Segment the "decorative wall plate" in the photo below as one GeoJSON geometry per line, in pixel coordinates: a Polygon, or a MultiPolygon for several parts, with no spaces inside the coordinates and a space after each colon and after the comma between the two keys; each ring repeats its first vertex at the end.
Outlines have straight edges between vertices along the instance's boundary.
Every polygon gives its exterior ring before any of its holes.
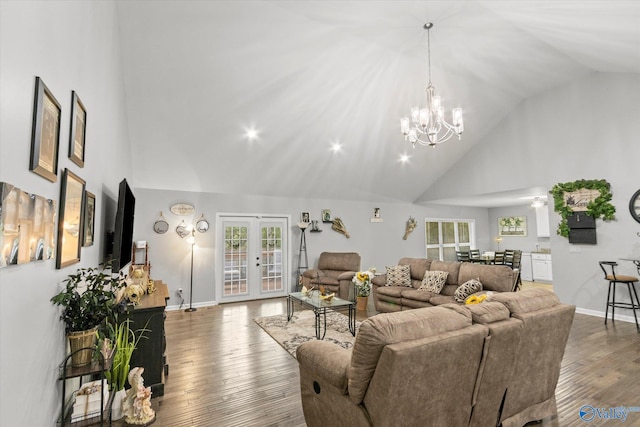
{"type": "Polygon", "coordinates": [[[194,213],[195,207],[192,205],[185,203],[178,203],[171,206],[170,209],[171,212],[176,215],[182,215],[180,216],[190,215],[194,213]]]}
{"type": "Polygon", "coordinates": [[[187,227],[181,224],[182,225],[177,226],[176,229],[176,233],[182,238],[183,238],[187,237],[190,233],[190,232],[187,228],[187,227]]]}
{"type": "Polygon", "coordinates": [[[201,233],[208,231],[209,227],[210,226],[208,221],[204,218],[204,214],[203,213],[201,217],[196,223],[196,230],[201,233]]]}
{"type": "Polygon", "coordinates": [[[156,221],[153,226],[154,231],[159,234],[163,234],[167,232],[169,227],[168,223],[163,216],[163,214],[161,211],[160,217],[156,221]]]}

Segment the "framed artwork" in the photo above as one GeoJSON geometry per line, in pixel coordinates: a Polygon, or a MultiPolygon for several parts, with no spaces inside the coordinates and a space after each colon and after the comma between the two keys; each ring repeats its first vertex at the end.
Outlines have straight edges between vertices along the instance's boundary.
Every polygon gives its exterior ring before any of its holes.
{"type": "Polygon", "coordinates": [[[527,226],[526,217],[515,216],[513,217],[504,217],[498,218],[498,236],[527,236],[527,226]]]}
{"type": "Polygon", "coordinates": [[[60,209],[58,225],[58,238],[56,262],[56,268],[59,269],[71,265],[80,261],[80,252],[82,244],[82,220],[84,219],[85,191],[85,181],[67,169],[65,168],[62,178],[61,186],[60,209]]]}
{"type": "Polygon", "coordinates": [[[86,119],[86,110],[84,105],[81,101],[76,92],[72,90],[71,117],[69,147],[69,159],[81,168],[84,167],[85,153],[86,119]]]}
{"type": "Polygon", "coordinates": [[[55,215],[56,202],[45,198],[41,196],[23,191],[13,185],[0,181],[0,239],[1,254],[0,259],[0,268],[40,260],[47,260],[53,257],[55,242],[55,215]]]}
{"type": "Polygon", "coordinates": [[[321,216],[323,223],[328,223],[333,222],[332,214],[330,209],[323,209],[321,212],[321,216]]]}
{"type": "Polygon", "coordinates": [[[2,256],[0,260],[0,267],[4,267],[18,264],[18,253],[20,240],[19,231],[19,211],[20,189],[8,183],[2,182],[0,192],[0,228],[2,231],[0,234],[0,248],[2,251],[2,256]]]}
{"type": "Polygon", "coordinates": [[[309,223],[310,221],[310,216],[309,212],[302,212],[301,215],[301,222],[305,223],[309,223]]]}
{"type": "Polygon", "coordinates": [[[95,207],[96,199],[94,194],[86,190],[85,195],[84,215],[83,228],[83,242],[82,246],[85,247],[92,246],[94,243],[95,213],[95,207]]]}
{"type": "Polygon", "coordinates": [[[60,127],[61,109],[60,105],[40,77],[36,77],[31,147],[30,166],[30,170],[53,182],[57,181],[58,154],[60,127]]]}

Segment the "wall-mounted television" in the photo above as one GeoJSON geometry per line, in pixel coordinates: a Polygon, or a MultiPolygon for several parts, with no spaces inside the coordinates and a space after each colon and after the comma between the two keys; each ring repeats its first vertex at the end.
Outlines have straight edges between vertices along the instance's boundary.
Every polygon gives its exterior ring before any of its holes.
{"type": "Polygon", "coordinates": [[[119,271],[131,262],[132,252],[135,205],[135,198],[125,178],[124,179],[120,182],[114,229],[112,265],[112,272],[115,273],[119,271]]]}

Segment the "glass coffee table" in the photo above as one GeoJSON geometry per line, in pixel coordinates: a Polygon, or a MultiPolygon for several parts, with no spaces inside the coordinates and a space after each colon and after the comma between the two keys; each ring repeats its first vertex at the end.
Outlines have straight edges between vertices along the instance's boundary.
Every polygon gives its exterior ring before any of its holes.
{"type": "Polygon", "coordinates": [[[310,295],[306,295],[301,292],[295,292],[289,293],[287,300],[287,318],[289,322],[294,314],[294,305],[296,301],[302,305],[313,310],[315,318],[316,339],[323,340],[326,333],[326,316],[327,310],[337,311],[344,310],[348,310],[348,320],[349,330],[355,337],[356,329],[356,323],[355,302],[341,299],[334,296],[330,301],[322,300],[318,291],[312,291],[310,295]]]}

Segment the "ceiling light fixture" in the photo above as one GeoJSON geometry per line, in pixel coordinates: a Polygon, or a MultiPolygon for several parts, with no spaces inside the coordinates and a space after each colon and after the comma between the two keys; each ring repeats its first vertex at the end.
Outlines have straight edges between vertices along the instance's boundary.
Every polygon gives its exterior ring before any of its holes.
{"type": "Polygon", "coordinates": [[[536,208],[543,207],[545,203],[541,198],[536,196],[533,200],[530,206],[536,208]]]}
{"type": "Polygon", "coordinates": [[[451,113],[452,120],[450,125],[444,118],[444,107],[442,106],[441,97],[435,95],[435,89],[431,81],[430,38],[430,30],[434,25],[431,23],[426,23],[423,28],[427,30],[428,38],[428,48],[429,82],[426,89],[427,99],[427,105],[425,108],[413,107],[411,110],[411,119],[407,117],[402,118],[400,122],[402,135],[403,134],[405,139],[412,143],[413,147],[418,143],[424,146],[433,146],[446,141],[454,135],[461,139],[464,128],[461,108],[454,108],[451,113]]]}

